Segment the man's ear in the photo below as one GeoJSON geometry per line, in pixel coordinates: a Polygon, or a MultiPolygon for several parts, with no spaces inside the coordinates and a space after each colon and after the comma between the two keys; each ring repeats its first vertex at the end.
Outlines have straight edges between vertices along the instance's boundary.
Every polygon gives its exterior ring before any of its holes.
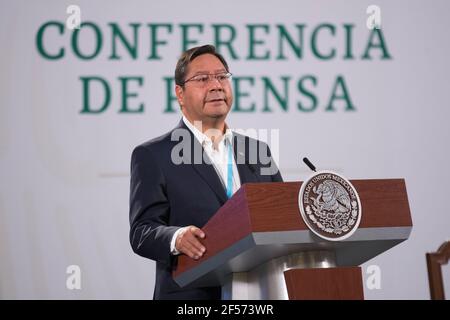
{"type": "Polygon", "coordinates": [[[182,86],[178,85],[176,85],[175,90],[176,96],[179,104],[181,108],[183,108],[184,102],[184,91],[182,86]]]}

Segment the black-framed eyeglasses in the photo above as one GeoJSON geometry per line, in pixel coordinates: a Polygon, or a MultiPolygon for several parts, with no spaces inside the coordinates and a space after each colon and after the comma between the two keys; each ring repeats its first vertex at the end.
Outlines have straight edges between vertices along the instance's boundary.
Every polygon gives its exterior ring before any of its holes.
{"type": "Polygon", "coordinates": [[[211,74],[199,74],[192,77],[184,81],[183,85],[187,83],[188,82],[192,82],[200,86],[203,86],[210,82],[210,81],[217,80],[219,83],[224,84],[230,80],[231,80],[232,76],[232,74],[228,72],[221,72],[223,73],[211,74]]]}

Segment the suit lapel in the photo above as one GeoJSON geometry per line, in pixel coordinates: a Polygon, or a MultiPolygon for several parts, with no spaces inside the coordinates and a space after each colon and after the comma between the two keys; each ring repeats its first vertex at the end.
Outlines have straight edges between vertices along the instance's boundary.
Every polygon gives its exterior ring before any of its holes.
{"type": "Polygon", "coordinates": [[[258,180],[254,172],[253,172],[248,164],[249,162],[248,156],[249,156],[248,148],[247,148],[245,140],[245,136],[233,134],[233,141],[234,141],[233,145],[235,161],[237,165],[238,172],[240,177],[241,185],[248,182],[258,182],[258,180]]]}
{"type": "MultiPolygon", "coordinates": [[[[201,164],[196,164],[192,161],[194,170],[198,173],[216,194],[223,203],[226,202],[227,198],[225,190],[215,169],[212,164],[203,163],[201,164]]],[[[209,157],[205,154],[202,148],[204,158],[208,158],[209,157]]],[[[194,137],[195,143],[200,145],[198,141],[194,137]]]]}
{"type": "MultiPolygon", "coordinates": [[[[177,127],[178,128],[182,128],[187,130],[190,134],[191,148],[191,163],[193,168],[196,172],[208,185],[214,192],[223,204],[227,201],[226,191],[223,186],[221,181],[215,169],[211,162],[200,143],[195,137],[194,135],[184,123],[182,119],[177,127]],[[206,162],[202,160],[199,164],[195,162],[195,152],[201,153],[206,162]]],[[[233,150],[235,160],[241,183],[241,185],[248,182],[257,182],[259,181],[255,174],[248,165],[249,161],[248,156],[249,155],[245,139],[247,137],[240,135],[233,134],[233,150]]],[[[196,158],[200,158],[198,154],[196,158]]]]}
{"type": "Polygon", "coordinates": [[[194,135],[184,123],[182,119],[177,127],[185,129],[189,132],[190,136],[191,154],[191,161],[192,167],[195,171],[208,185],[214,192],[221,201],[223,203],[225,203],[227,199],[226,192],[218,175],[215,169],[200,143],[195,137],[194,135]],[[204,157],[199,161],[200,158],[199,154],[200,154],[204,157]],[[195,152],[199,153],[197,154],[199,155],[195,156],[195,152]],[[194,161],[197,160],[197,163],[194,161]]]}

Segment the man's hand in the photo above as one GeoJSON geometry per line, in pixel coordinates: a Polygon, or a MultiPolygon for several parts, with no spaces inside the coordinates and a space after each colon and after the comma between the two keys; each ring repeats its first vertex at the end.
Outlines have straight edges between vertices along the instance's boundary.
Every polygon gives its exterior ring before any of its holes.
{"type": "Polygon", "coordinates": [[[175,248],[181,253],[183,253],[196,260],[198,260],[205,253],[206,249],[199,240],[205,238],[204,232],[200,229],[194,226],[189,226],[184,228],[177,236],[175,244],[175,248]]]}

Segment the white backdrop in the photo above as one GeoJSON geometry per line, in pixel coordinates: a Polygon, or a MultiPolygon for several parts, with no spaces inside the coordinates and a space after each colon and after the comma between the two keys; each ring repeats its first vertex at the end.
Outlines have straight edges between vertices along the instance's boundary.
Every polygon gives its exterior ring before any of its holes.
{"type": "MultiPolygon", "coordinates": [[[[450,6],[447,1],[258,1],[159,1],[0,1],[0,162],[0,299],[148,299],[153,296],[154,262],[135,256],[128,243],[129,160],[133,146],[170,130],[179,121],[180,113],[165,113],[167,93],[164,77],[172,76],[177,58],[182,50],[180,24],[201,24],[204,32],[191,28],[188,34],[200,44],[214,42],[212,24],[229,24],[237,31],[233,47],[240,59],[234,61],[225,47],[223,51],[236,78],[248,76],[254,78],[254,84],[243,81],[241,104],[246,108],[255,103],[255,112],[232,112],[227,120],[235,128],[279,129],[280,144],[269,140],[279,160],[280,168],[285,180],[303,180],[310,174],[299,160],[306,155],[321,169],[332,169],[352,179],[405,177],[414,227],[410,239],[363,265],[365,279],[368,265],[378,265],[381,271],[381,289],[364,290],[367,299],[429,299],[425,253],[436,249],[449,236],[450,218],[446,203],[449,177],[449,61],[450,40],[447,29],[447,16],[450,6]],[[91,21],[100,28],[103,41],[101,52],[92,60],[82,60],[76,57],[71,47],[72,31],[65,28],[61,35],[56,28],[48,28],[43,37],[45,50],[53,54],[64,48],[64,57],[56,60],[45,59],[37,50],[36,40],[39,27],[50,21],[66,22],[66,8],[72,4],[80,6],[82,22],[91,21]],[[106,111],[96,114],[80,114],[84,97],[80,77],[97,76],[107,80],[111,89],[111,103],[106,111]],[[382,33],[391,59],[381,59],[381,48],[370,49],[371,60],[362,59],[371,32],[366,26],[366,7],[375,3],[381,10],[382,33]],[[139,23],[137,56],[134,60],[118,41],[117,52],[123,59],[111,61],[111,22],[118,24],[128,38],[133,39],[128,23],[139,23]],[[277,25],[285,26],[297,42],[296,24],[305,24],[303,54],[301,60],[284,44],[286,60],[279,60],[277,25]],[[290,76],[288,110],[284,111],[270,96],[271,112],[264,112],[263,76],[269,77],[279,91],[283,92],[282,76],[290,76]],[[337,75],[342,75],[355,110],[346,112],[343,101],[336,102],[334,112],[325,111],[337,75]],[[121,87],[118,77],[142,76],[142,85],[132,81],[128,87],[138,95],[129,98],[130,109],[137,109],[140,102],[145,105],[142,113],[119,113],[121,102],[121,87]],[[317,26],[327,23],[335,27],[335,36],[323,29],[318,36],[318,48],[325,53],[334,48],[337,56],[328,60],[319,60],[311,50],[312,33],[317,26]],[[158,37],[167,43],[157,47],[161,60],[149,59],[151,44],[148,23],[166,23],[172,26],[170,34],[164,27],[158,31],[158,37]],[[305,87],[318,99],[317,108],[309,113],[299,110],[296,103],[310,104],[311,100],[297,89],[297,81],[308,74],[316,77],[316,85],[306,81],[305,87]],[[261,56],[268,50],[271,56],[265,60],[246,59],[250,45],[248,25],[268,25],[268,33],[259,28],[255,37],[263,43],[255,46],[255,54],[261,56]],[[81,269],[81,290],[68,290],[66,267],[77,264],[81,269]],[[344,59],[346,47],[343,24],[354,24],[351,44],[354,59],[344,59]]],[[[86,53],[93,52],[96,42],[90,30],[79,34],[80,50],[86,53]]],[[[92,103],[100,104],[104,96],[93,88],[92,103]]],[[[450,279],[448,269],[444,274],[448,296],[450,279]]]]}

